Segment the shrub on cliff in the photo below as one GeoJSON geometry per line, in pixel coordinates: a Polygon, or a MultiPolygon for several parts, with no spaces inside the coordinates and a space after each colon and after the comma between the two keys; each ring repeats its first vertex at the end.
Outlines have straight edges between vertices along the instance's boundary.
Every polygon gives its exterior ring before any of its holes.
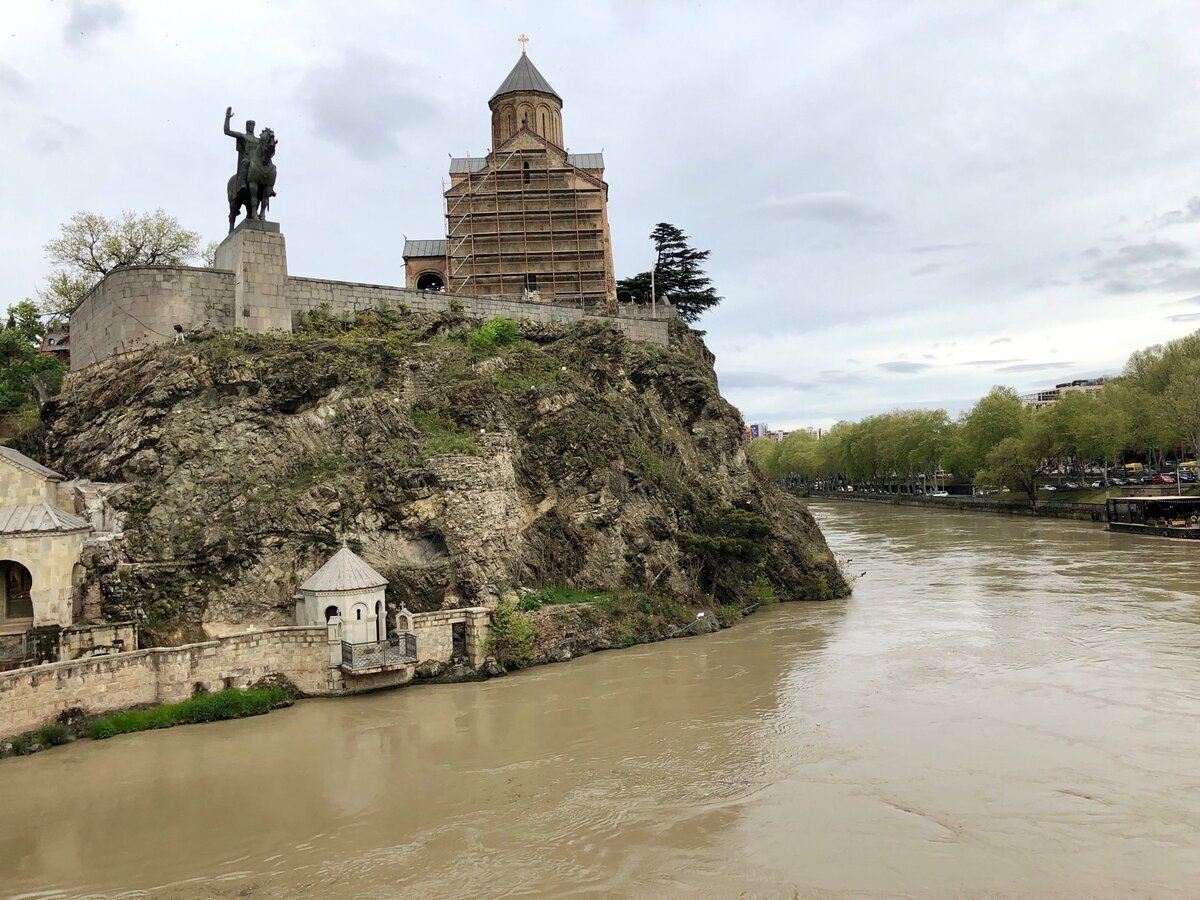
{"type": "Polygon", "coordinates": [[[771,521],[764,516],[748,511],[734,508],[719,512],[707,518],[698,532],[679,531],[674,538],[682,551],[699,563],[702,578],[706,578],[709,584],[709,594],[715,596],[722,581],[729,587],[733,587],[730,582],[748,580],[761,564],[766,548],[766,544],[773,532],[771,521]]]}
{"type": "Polygon", "coordinates": [[[519,339],[518,324],[514,321],[504,317],[495,317],[485,322],[475,331],[467,335],[467,344],[473,352],[484,354],[489,353],[500,347],[514,343],[519,339]]]}
{"type": "Polygon", "coordinates": [[[529,665],[534,661],[535,629],[528,615],[522,611],[510,600],[501,600],[493,611],[491,624],[484,652],[495,659],[505,669],[520,668],[529,665]]]}

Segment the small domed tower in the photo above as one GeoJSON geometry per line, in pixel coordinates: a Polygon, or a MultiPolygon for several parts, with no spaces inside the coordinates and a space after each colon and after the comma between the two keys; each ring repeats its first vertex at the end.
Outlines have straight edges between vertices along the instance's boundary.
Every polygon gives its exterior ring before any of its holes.
{"type": "Polygon", "coordinates": [[[563,147],[562,121],[562,99],[532,63],[522,47],[522,55],[488,103],[492,113],[492,150],[497,150],[523,127],[548,140],[558,147],[563,147]]]}

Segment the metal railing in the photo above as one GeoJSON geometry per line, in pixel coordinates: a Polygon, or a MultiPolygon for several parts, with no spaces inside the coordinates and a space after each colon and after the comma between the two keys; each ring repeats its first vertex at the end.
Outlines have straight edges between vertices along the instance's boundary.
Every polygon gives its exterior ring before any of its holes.
{"type": "Polygon", "coordinates": [[[342,640],[342,656],[341,669],[351,673],[382,669],[416,663],[416,636],[410,632],[393,636],[390,640],[380,642],[354,643],[342,640]]]}

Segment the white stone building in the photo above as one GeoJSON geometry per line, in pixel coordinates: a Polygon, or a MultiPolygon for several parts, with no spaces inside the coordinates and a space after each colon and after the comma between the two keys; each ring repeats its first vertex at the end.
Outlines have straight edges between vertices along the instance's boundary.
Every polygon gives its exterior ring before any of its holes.
{"type": "Polygon", "coordinates": [[[342,640],[355,644],[387,641],[385,594],[387,580],[345,545],[323,566],[300,586],[296,609],[296,625],[323,625],[339,617],[342,625],[342,640]]]}
{"type": "Polygon", "coordinates": [[[91,531],[90,522],[57,506],[59,487],[64,477],[9,447],[0,447],[0,635],[20,634],[34,628],[49,625],[70,626],[74,619],[78,585],[82,582],[81,551],[91,531]]]}

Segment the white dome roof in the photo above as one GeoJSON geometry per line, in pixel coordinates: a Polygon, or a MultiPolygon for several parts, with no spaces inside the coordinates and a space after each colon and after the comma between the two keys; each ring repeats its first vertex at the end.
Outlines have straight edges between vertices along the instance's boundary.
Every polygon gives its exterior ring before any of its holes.
{"type": "Polygon", "coordinates": [[[323,566],[300,586],[300,591],[321,592],[368,590],[386,586],[387,580],[347,547],[343,547],[323,566]]]}

